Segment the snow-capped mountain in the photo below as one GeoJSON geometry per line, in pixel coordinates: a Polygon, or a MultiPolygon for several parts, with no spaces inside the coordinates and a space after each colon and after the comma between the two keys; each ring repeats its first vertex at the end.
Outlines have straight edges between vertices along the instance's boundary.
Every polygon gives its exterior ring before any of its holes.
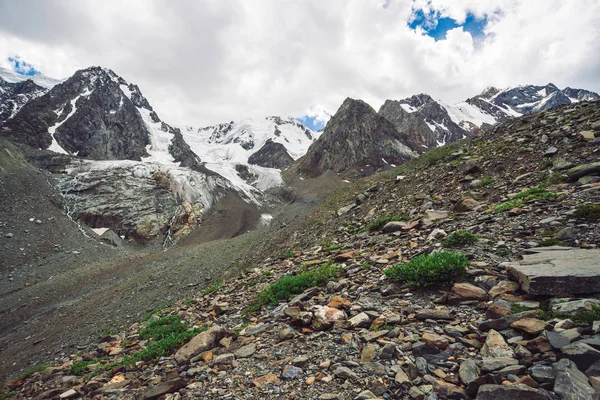
{"type": "Polygon", "coordinates": [[[23,106],[31,100],[44,94],[48,90],[40,86],[31,80],[26,80],[12,83],[7,81],[0,75],[0,125],[13,118],[23,106]]]}
{"type": "Polygon", "coordinates": [[[493,87],[486,88],[481,94],[455,104],[447,104],[443,101],[435,100],[425,93],[400,100],[386,100],[378,113],[393,123],[399,132],[404,132],[410,136],[412,150],[419,152],[467,137],[486,127],[521,115],[553,108],[558,106],[580,101],[600,100],[600,96],[596,93],[581,89],[566,88],[561,90],[551,83],[545,86],[524,85],[501,90],[493,87]]]}
{"type": "MultiPolygon", "coordinates": [[[[66,164],[58,177],[59,187],[69,206],[69,214],[78,221],[98,230],[111,229],[124,236],[143,242],[162,235],[166,242],[172,242],[188,234],[202,220],[204,213],[224,197],[233,196],[259,210],[266,209],[272,200],[264,191],[283,185],[280,171],[303,154],[315,138],[315,133],[291,118],[271,117],[197,129],[187,127],[181,130],[162,121],[136,85],[129,83],[108,68],[92,67],[77,72],[71,77],[48,90],[44,89],[38,92],[0,128],[1,133],[39,150],[49,150],[61,156],[50,161],[53,166],[66,164]],[[280,154],[269,154],[274,150],[280,154]]],[[[30,80],[21,83],[39,87],[30,80]]],[[[49,160],[45,157],[39,164],[47,165],[49,160]]],[[[249,226],[260,221],[249,221],[249,226]]]]}
{"type": "Polygon", "coordinates": [[[226,177],[240,187],[244,187],[249,184],[263,191],[283,184],[279,170],[287,167],[295,160],[304,155],[310,146],[319,135],[291,117],[268,116],[263,118],[247,119],[200,128],[185,127],[181,129],[183,137],[190,147],[202,160],[207,168],[226,177]]]}
{"type": "Polygon", "coordinates": [[[34,75],[22,75],[3,67],[0,67],[0,77],[5,81],[9,83],[15,83],[24,81],[31,80],[38,85],[46,89],[50,89],[56,85],[60,83],[65,81],[67,79],[57,79],[45,76],[44,74],[38,73],[34,75]]]}

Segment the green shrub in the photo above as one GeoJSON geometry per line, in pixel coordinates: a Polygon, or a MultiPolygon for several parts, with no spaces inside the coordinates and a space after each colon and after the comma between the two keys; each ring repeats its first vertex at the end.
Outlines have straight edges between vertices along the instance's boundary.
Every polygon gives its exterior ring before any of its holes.
{"type": "Polygon", "coordinates": [[[477,236],[471,232],[458,230],[451,233],[441,242],[444,247],[460,247],[473,244],[478,241],[477,236]]]}
{"type": "Polygon", "coordinates": [[[334,245],[332,242],[328,241],[321,244],[322,250],[326,252],[332,252],[340,249],[344,246],[340,244],[334,245]]]}
{"type": "Polygon", "coordinates": [[[279,300],[285,300],[294,295],[299,294],[311,287],[319,286],[340,275],[342,271],[341,267],[332,263],[328,263],[316,267],[310,270],[305,268],[300,274],[285,276],[278,281],[274,282],[257,294],[254,303],[244,310],[245,314],[257,311],[264,305],[274,305],[278,304],[279,300]]]}
{"type": "Polygon", "coordinates": [[[513,198],[508,201],[499,204],[494,207],[495,211],[500,212],[523,206],[523,204],[529,201],[534,200],[554,200],[559,196],[555,193],[549,192],[546,185],[538,185],[515,195],[513,198]]]}
{"type": "Polygon", "coordinates": [[[596,222],[600,222],[600,204],[585,204],[577,207],[574,215],[576,218],[596,222]]]}
{"type": "Polygon", "coordinates": [[[564,182],[565,178],[561,172],[555,171],[547,178],[545,183],[549,185],[552,184],[558,184],[564,182]]]}
{"type": "Polygon", "coordinates": [[[460,253],[446,252],[439,252],[426,255],[421,255],[414,258],[407,263],[396,265],[384,272],[387,277],[412,285],[419,286],[430,286],[450,282],[461,275],[465,272],[468,261],[466,257],[460,253]]]}
{"type": "Polygon", "coordinates": [[[366,226],[363,230],[372,232],[380,230],[388,223],[394,221],[410,221],[410,217],[402,215],[386,215],[384,216],[380,216],[366,226]]]}
{"type": "Polygon", "coordinates": [[[195,336],[208,328],[203,328],[201,329],[188,330],[176,332],[172,332],[164,336],[160,340],[149,343],[145,349],[123,359],[121,365],[132,365],[139,361],[156,361],[163,357],[170,355],[176,348],[186,343],[195,336]]]}
{"type": "Polygon", "coordinates": [[[149,339],[160,340],[174,332],[181,332],[187,330],[186,326],[177,315],[173,315],[157,319],[148,323],[146,327],[141,330],[139,334],[139,339],[149,339]]]}

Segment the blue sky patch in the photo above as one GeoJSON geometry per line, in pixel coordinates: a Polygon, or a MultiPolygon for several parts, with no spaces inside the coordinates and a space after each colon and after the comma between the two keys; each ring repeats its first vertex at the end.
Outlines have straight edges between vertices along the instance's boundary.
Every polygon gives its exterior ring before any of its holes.
{"type": "Polygon", "coordinates": [[[9,57],[8,60],[12,65],[15,72],[21,75],[28,76],[33,76],[41,73],[40,71],[36,70],[34,66],[22,60],[18,57],[9,57]]]}
{"type": "Polygon", "coordinates": [[[468,13],[464,23],[460,24],[454,19],[447,17],[441,17],[438,11],[432,10],[426,14],[422,9],[414,11],[414,19],[409,23],[409,27],[415,31],[419,26],[424,30],[427,35],[433,38],[437,41],[446,39],[446,33],[450,30],[458,27],[462,27],[464,31],[469,32],[474,39],[478,39],[484,37],[484,29],[487,24],[487,17],[480,18],[476,18],[474,14],[468,13]]]}
{"type": "Polygon", "coordinates": [[[304,117],[297,118],[297,120],[313,131],[318,131],[324,128],[325,124],[324,122],[320,121],[317,120],[317,117],[303,116],[304,117]]]}

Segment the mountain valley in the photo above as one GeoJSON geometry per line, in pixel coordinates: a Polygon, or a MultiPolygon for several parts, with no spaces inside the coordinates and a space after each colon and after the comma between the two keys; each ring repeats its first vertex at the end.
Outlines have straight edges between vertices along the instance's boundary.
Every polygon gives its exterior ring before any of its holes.
{"type": "Polygon", "coordinates": [[[448,105],[425,94],[387,101],[377,111],[362,100],[347,98],[320,133],[311,130],[292,117],[276,116],[238,120],[207,127],[174,126],[162,120],[138,87],[106,68],[89,67],[62,81],[48,79],[24,80],[0,70],[0,320],[0,375],[6,378],[0,396],[21,398],[190,399],[194,398],[401,399],[598,398],[600,391],[600,290],[593,290],[600,273],[597,255],[600,244],[600,95],[586,90],[530,85],[504,89],[490,88],[458,104],[448,105]],[[431,285],[396,278],[392,272],[438,254],[456,254],[464,273],[431,285]],[[533,264],[541,275],[549,265],[567,265],[576,258],[589,269],[552,272],[562,284],[539,283],[524,266],[533,264]]]}

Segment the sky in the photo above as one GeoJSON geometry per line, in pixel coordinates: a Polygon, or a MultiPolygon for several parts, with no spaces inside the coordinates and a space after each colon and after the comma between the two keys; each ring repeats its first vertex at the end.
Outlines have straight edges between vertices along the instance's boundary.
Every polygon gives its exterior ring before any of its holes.
{"type": "Polygon", "coordinates": [[[178,125],[204,126],[248,117],[288,115],[301,119],[317,129],[334,113],[346,97],[361,98],[377,110],[386,99],[401,99],[421,92],[449,103],[457,102],[480,93],[487,86],[505,87],[523,84],[554,84],[600,91],[600,0],[241,0],[104,0],[100,2],[93,0],[0,0],[0,65],[27,74],[42,73],[53,78],[65,78],[82,68],[99,65],[110,68],[129,82],[137,84],[164,121],[178,125]]]}

